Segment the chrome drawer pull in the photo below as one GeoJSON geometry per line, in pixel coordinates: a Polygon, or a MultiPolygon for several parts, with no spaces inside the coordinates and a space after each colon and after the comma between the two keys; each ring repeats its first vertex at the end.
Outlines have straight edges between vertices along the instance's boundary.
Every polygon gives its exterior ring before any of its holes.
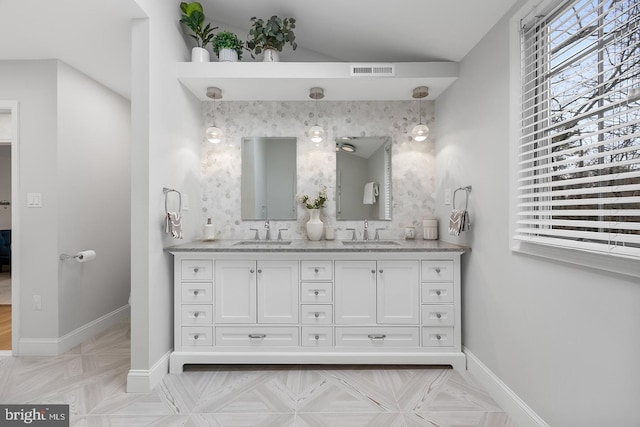
{"type": "Polygon", "coordinates": [[[440,296],[441,295],[441,291],[439,290],[437,290],[436,293],[437,296],[440,296]]]}
{"type": "Polygon", "coordinates": [[[315,318],[319,318],[320,313],[318,312],[317,312],[314,314],[315,318]]]}
{"type": "Polygon", "coordinates": [[[369,334],[368,337],[369,338],[373,340],[378,340],[387,338],[386,337],[386,335],[384,334],[369,334]]]}
{"type": "Polygon", "coordinates": [[[314,337],[316,341],[319,340],[320,336],[319,338],[319,335],[315,335],[315,337],[314,337]]]}
{"type": "Polygon", "coordinates": [[[251,339],[262,339],[266,338],[266,334],[250,334],[247,336],[251,339]]]}

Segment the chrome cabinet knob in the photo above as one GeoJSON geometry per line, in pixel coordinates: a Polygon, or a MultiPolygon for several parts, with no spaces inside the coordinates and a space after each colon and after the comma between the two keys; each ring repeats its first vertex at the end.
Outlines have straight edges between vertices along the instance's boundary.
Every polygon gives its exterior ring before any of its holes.
{"type": "Polygon", "coordinates": [[[193,269],[194,273],[198,273],[199,269],[200,268],[196,267],[193,269]]]}
{"type": "Polygon", "coordinates": [[[443,318],[442,317],[441,313],[436,313],[436,317],[439,319],[443,318]]]}
{"type": "Polygon", "coordinates": [[[316,341],[318,341],[320,337],[318,336],[320,335],[315,335],[315,337],[314,337],[316,341]]]}
{"type": "Polygon", "coordinates": [[[315,268],[314,271],[316,274],[320,271],[319,270],[318,268],[315,268]]]}
{"type": "Polygon", "coordinates": [[[380,269],[379,272],[380,273],[382,274],[383,273],[383,269],[380,269]]]}
{"type": "Polygon", "coordinates": [[[314,314],[315,318],[319,318],[320,313],[317,312],[314,314]]]}
{"type": "Polygon", "coordinates": [[[373,268],[371,271],[372,274],[375,274],[375,270],[373,268]]]}
{"type": "Polygon", "coordinates": [[[440,267],[436,267],[435,270],[437,274],[438,272],[438,275],[441,271],[440,267]]]}
{"type": "Polygon", "coordinates": [[[252,273],[253,274],[255,270],[252,268],[250,269],[250,273],[252,273]]]}
{"type": "Polygon", "coordinates": [[[318,296],[319,295],[319,291],[317,290],[315,290],[314,293],[315,296],[318,296]]]}
{"type": "Polygon", "coordinates": [[[194,318],[197,318],[199,316],[199,312],[194,312],[194,318]]]}
{"type": "Polygon", "coordinates": [[[441,335],[437,334],[439,335],[436,335],[436,339],[439,340],[441,340],[441,335]]]}
{"type": "Polygon", "coordinates": [[[436,293],[437,296],[440,296],[441,295],[441,291],[439,290],[437,290],[436,293]]]}
{"type": "Polygon", "coordinates": [[[263,270],[259,269],[256,271],[260,274],[263,272],[261,271],[263,270]]]}
{"type": "Polygon", "coordinates": [[[197,334],[194,335],[194,340],[198,340],[199,339],[199,335],[197,334]]]}
{"type": "Polygon", "coordinates": [[[194,290],[193,292],[194,296],[197,296],[199,294],[199,290],[194,290]]]}

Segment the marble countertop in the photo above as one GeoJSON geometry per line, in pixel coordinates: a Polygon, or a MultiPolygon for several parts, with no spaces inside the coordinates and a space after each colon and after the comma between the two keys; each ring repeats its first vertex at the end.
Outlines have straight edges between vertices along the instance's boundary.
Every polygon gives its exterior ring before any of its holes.
{"type": "Polygon", "coordinates": [[[165,251],[172,253],[183,252],[304,252],[444,252],[466,252],[469,248],[437,240],[425,240],[421,239],[411,240],[386,240],[382,243],[376,243],[375,241],[359,242],[355,244],[345,243],[351,241],[333,240],[310,241],[303,239],[291,240],[289,244],[274,242],[268,243],[256,243],[246,240],[226,240],[204,241],[194,241],[166,247],[165,251]]]}

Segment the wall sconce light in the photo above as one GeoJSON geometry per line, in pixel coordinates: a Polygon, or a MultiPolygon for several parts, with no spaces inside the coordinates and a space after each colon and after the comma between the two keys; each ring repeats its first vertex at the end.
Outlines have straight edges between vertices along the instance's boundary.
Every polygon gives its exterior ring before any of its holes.
{"type": "Polygon", "coordinates": [[[206,96],[214,100],[213,117],[213,126],[208,127],[206,130],[206,137],[209,142],[215,144],[220,143],[224,135],[223,134],[222,130],[215,126],[215,99],[222,99],[222,94],[220,89],[216,87],[208,87],[207,89],[206,96]]]}
{"type": "Polygon", "coordinates": [[[419,99],[419,109],[420,119],[419,124],[414,127],[411,132],[411,135],[415,141],[420,142],[425,141],[427,138],[429,133],[429,129],[426,125],[422,124],[422,108],[421,104],[422,98],[427,97],[429,93],[428,87],[424,86],[414,88],[412,97],[415,99],[419,99]]]}
{"type": "Polygon", "coordinates": [[[318,116],[317,99],[324,99],[324,89],[317,87],[311,87],[309,97],[315,100],[316,114],[316,124],[309,129],[308,134],[312,142],[318,144],[323,141],[325,134],[324,129],[317,124],[318,116]]]}

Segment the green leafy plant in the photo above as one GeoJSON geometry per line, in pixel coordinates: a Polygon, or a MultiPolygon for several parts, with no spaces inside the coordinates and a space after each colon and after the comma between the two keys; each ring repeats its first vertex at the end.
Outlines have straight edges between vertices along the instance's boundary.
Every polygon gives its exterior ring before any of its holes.
{"type": "Polygon", "coordinates": [[[192,3],[180,2],[180,8],[183,14],[180,21],[194,33],[188,35],[196,40],[197,46],[204,48],[211,42],[214,36],[213,31],[219,27],[211,27],[210,23],[203,27],[205,18],[202,6],[199,2],[190,2],[192,3]]]}
{"type": "Polygon", "coordinates": [[[231,32],[225,31],[221,31],[215,35],[212,41],[213,50],[218,57],[220,49],[231,49],[236,51],[240,61],[242,58],[243,43],[239,40],[236,34],[231,32]]]}
{"type": "Polygon", "coordinates": [[[273,16],[266,21],[253,17],[251,18],[252,26],[249,32],[249,38],[246,43],[247,50],[251,52],[252,58],[255,58],[254,54],[258,55],[266,49],[274,49],[281,52],[285,44],[289,43],[295,51],[297,47],[293,30],[297,21],[293,18],[286,18],[282,19],[276,16],[273,16]]]}
{"type": "Polygon", "coordinates": [[[318,209],[323,208],[327,199],[327,190],[326,186],[322,185],[318,194],[317,198],[312,198],[307,195],[299,195],[298,198],[301,204],[302,204],[308,209],[318,209]]]}

